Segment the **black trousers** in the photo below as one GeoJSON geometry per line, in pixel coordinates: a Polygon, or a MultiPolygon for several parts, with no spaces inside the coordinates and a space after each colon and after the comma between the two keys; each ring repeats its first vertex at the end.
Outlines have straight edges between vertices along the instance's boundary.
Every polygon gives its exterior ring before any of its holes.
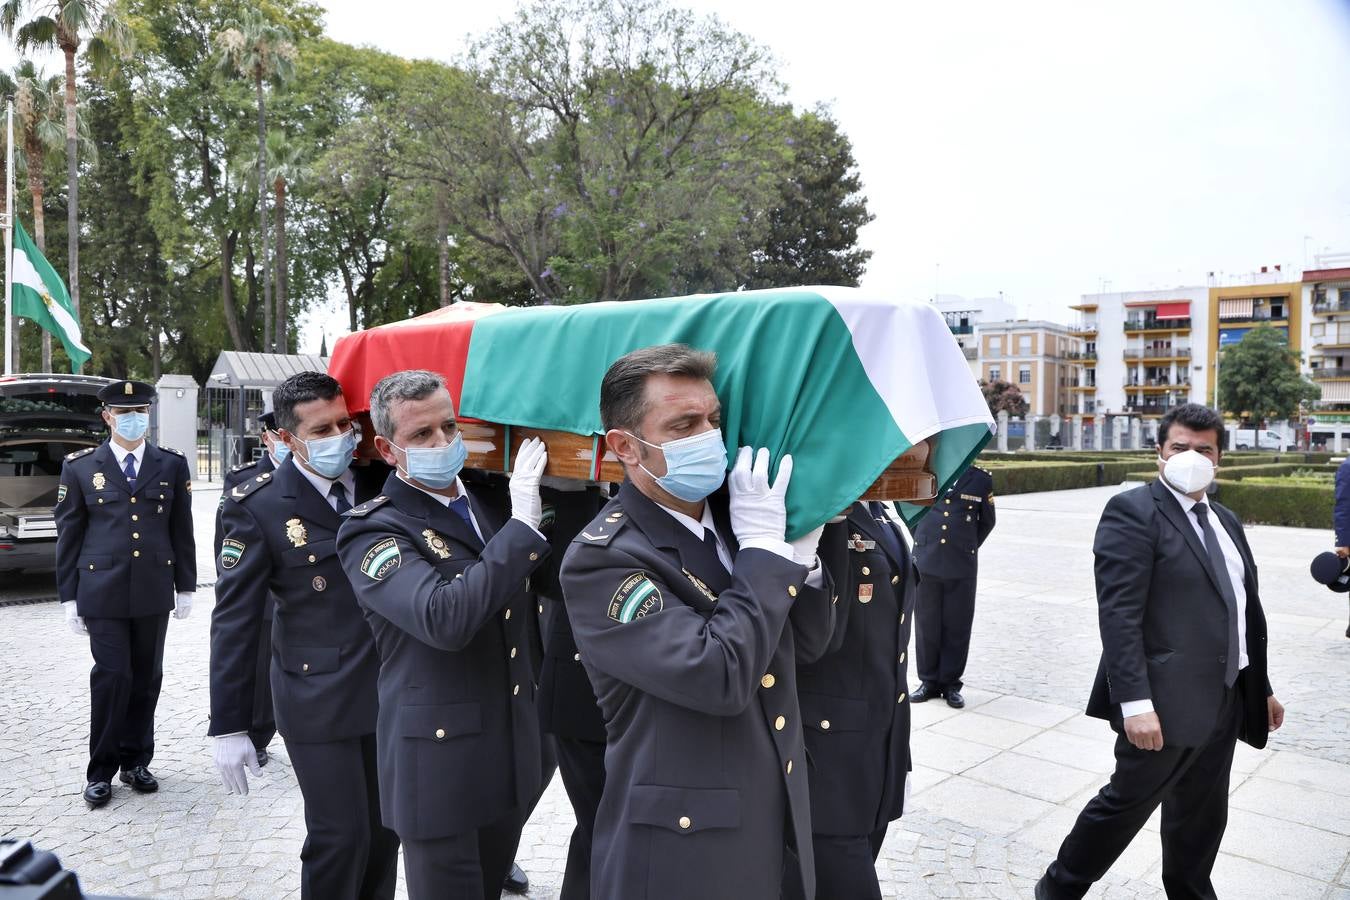
{"type": "Polygon", "coordinates": [[[397,877],[398,837],[381,824],[377,775],[375,734],[350,739],[323,743],[285,742],[302,793],[307,834],[301,851],[303,900],[393,900],[397,877]]]}
{"type": "Polygon", "coordinates": [[[559,771],[576,819],[576,824],[571,835],[565,871],[560,893],[560,900],[589,900],[592,842],[596,815],[605,784],[604,759],[606,744],[602,742],[554,737],[559,771]]]}
{"type": "Polygon", "coordinates": [[[271,611],[274,602],[269,595],[268,602],[268,613],[262,621],[255,665],[255,688],[253,706],[253,720],[248,733],[256,749],[261,750],[268,746],[276,733],[276,726],[270,679],[272,618],[271,611]]]}
{"type": "Polygon", "coordinates": [[[94,664],[90,674],[91,706],[90,759],[86,775],[88,781],[111,781],[118,769],[127,770],[151,763],[154,750],[154,716],[163,678],[162,663],[169,615],[165,614],[133,618],[85,617],[94,664]]]}
{"type": "Polygon", "coordinates": [[[963,684],[962,677],[967,662],[975,604],[976,578],[947,579],[924,575],[920,581],[915,612],[917,672],[923,684],[934,690],[960,690],[963,684]]]}
{"type": "Polygon", "coordinates": [[[409,900],[496,900],[501,896],[503,883],[513,862],[525,816],[520,810],[513,810],[510,814],[489,825],[459,835],[422,840],[404,839],[402,843],[406,884],[409,900]]]}
{"type": "Polygon", "coordinates": [[[1229,689],[1213,734],[1202,746],[1187,748],[1165,746],[1159,751],[1139,751],[1121,734],[1115,745],[1116,767],[1111,780],[1083,810],[1047,872],[1048,887],[1055,898],[1081,898],[1095,881],[1105,874],[1161,803],[1162,879],[1169,900],[1188,898],[1212,900],[1216,897],[1210,878],[1227,822],[1229,779],[1241,712],[1240,688],[1229,689]]]}
{"type": "MultiPolygon", "coordinates": [[[[813,834],[812,840],[816,877],[816,891],[814,900],[881,900],[882,895],[875,867],[875,863],[887,832],[886,825],[869,834],[859,835],[835,835],[813,834]]],[[[787,900],[803,900],[804,894],[796,862],[792,860],[785,873],[783,897],[787,900]]]]}

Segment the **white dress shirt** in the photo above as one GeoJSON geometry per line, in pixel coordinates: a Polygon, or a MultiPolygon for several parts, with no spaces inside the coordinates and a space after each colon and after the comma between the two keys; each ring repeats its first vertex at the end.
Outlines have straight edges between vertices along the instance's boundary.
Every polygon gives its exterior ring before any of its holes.
{"type": "MultiPolygon", "coordinates": [[[[1246,612],[1247,596],[1245,588],[1245,565],[1239,550],[1223,524],[1205,499],[1198,501],[1178,491],[1160,476],[1161,481],[1181,506],[1183,513],[1204,547],[1205,537],[1199,520],[1192,511],[1197,504],[1207,506],[1209,521],[1218,540],[1236,601],[1239,657],[1238,668],[1243,669],[1249,664],[1246,636],[1246,612]]],[[[1153,711],[1153,705],[1150,698],[1121,703],[1122,716],[1127,717],[1153,711]]]]}
{"type": "MultiPolygon", "coordinates": [[[[453,500],[462,496],[468,498],[465,488],[460,478],[456,477],[454,484],[456,491],[456,497],[452,498],[443,494],[431,491],[409,481],[399,473],[399,477],[407,484],[439,502],[447,509],[453,500]]],[[[468,503],[466,507],[468,511],[470,524],[481,542],[486,543],[481,529],[472,510],[472,504],[468,503]]]]}
{"type": "Polygon", "coordinates": [[[354,476],[350,469],[346,469],[335,479],[329,479],[315,473],[292,456],[288,458],[288,463],[294,465],[305,478],[311,483],[332,509],[337,510],[337,499],[330,494],[332,486],[335,482],[343,485],[348,503],[354,506],[357,502],[355,497],[354,476]]]}

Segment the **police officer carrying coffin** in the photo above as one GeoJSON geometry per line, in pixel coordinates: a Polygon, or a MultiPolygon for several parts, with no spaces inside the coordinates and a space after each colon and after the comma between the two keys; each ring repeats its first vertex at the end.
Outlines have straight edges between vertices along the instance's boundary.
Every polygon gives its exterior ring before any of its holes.
{"type": "MultiPolygon", "coordinates": [[[[271,636],[275,599],[269,595],[260,629],[256,663],[253,720],[249,730],[249,736],[255,747],[259,766],[267,765],[268,757],[267,748],[276,732],[275,718],[270,683],[271,636]]],[[[255,479],[259,475],[273,471],[289,457],[289,449],[276,429],[274,412],[266,412],[258,417],[260,436],[265,451],[260,457],[237,466],[225,474],[220,501],[216,512],[213,556],[219,559],[223,538],[222,511],[231,491],[242,483],[255,479]]]]}
{"type": "Polygon", "coordinates": [[[396,883],[397,838],[381,825],[376,770],[377,655],[372,636],[337,556],[336,539],[342,513],[373,493],[358,482],[349,468],[357,441],[339,384],[328,375],[304,371],[285,380],[273,394],[276,422],[291,453],[290,460],[231,489],[222,512],[224,535],[217,563],[218,577],[211,638],[211,735],[215,736],[214,759],[229,792],[247,794],[247,768],[258,774],[256,751],[247,731],[254,720],[256,657],[268,599],[275,596],[271,678],[277,720],[304,799],[307,834],[302,852],[301,894],[309,900],[393,898],[396,883]]]}
{"type": "Polygon", "coordinates": [[[538,605],[527,584],[550,550],[541,532],[540,480],[547,457],[544,444],[533,438],[520,447],[509,486],[511,518],[503,523],[465,489],[459,475],[468,454],[457,426],[453,402],[441,376],[427,371],[404,371],[381,379],[371,394],[371,417],[380,454],[395,469],[378,497],[351,510],[338,538],[339,554],[374,633],[380,656],[379,767],[384,820],[402,840],[407,887],[411,899],[498,897],[513,860],[523,820],[540,793],[542,763],[530,642],[538,605]]]}
{"type": "Polygon", "coordinates": [[[945,697],[949,706],[959,709],[966,705],[960,689],[967,660],[974,612],[979,548],[995,525],[992,477],[988,471],[974,466],[968,468],[920,521],[915,532],[914,558],[921,576],[915,613],[917,621],[916,659],[921,685],[911,696],[911,702],[923,702],[933,697],[945,697]]]}
{"type": "Polygon", "coordinates": [[[916,575],[906,541],[880,501],[854,503],[843,523],[827,525],[821,544],[822,559],[838,590],[833,636],[826,656],[798,668],[798,689],[808,757],[817,899],[879,900],[881,894],[874,865],[889,824],[903,813],[910,758],[910,711],[907,682],[907,652],[916,593],[916,575]]]}
{"type": "Polygon", "coordinates": [[[795,664],[824,652],[833,620],[829,589],[815,556],[821,529],[787,543],[785,497],[791,472],[791,457],[783,457],[776,480],[770,485],[768,451],[743,448],[729,477],[720,426],[721,406],[711,383],[716,357],[678,344],[636,350],[613,363],[602,381],[600,406],[607,447],[623,462],[628,481],[570,547],[562,569],[563,592],[579,651],[599,700],[607,728],[606,783],[595,825],[591,895],[626,900],[697,897],[778,900],[788,865],[810,893],[814,891],[805,753],[795,683],[795,664]],[[730,499],[713,494],[727,481],[730,499]]]}
{"type": "Polygon", "coordinates": [[[91,807],[103,806],[111,799],[111,776],[121,769],[120,779],[138,792],[156,792],[159,783],[147,768],[154,752],[154,716],[162,681],[162,663],[169,613],[182,620],[190,614],[196,580],[189,466],[180,451],[156,447],[145,440],[155,389],[138,381],[118,381],[99,390],[103,418],[113,433],[107,443],[67,455],[62,471],[55,514],[57,529],[57,588],[69,625],[77,634],[89,636],[92,656],[90,757],[84,798],[91,807]]]}

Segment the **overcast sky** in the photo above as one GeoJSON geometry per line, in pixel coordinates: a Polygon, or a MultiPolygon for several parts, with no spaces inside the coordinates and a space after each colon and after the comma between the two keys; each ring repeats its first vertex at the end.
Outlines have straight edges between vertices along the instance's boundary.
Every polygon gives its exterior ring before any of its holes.
{"type": "MultiPolygon", "coordinates": [[[[799,108],[828,103],[853,143],[874,221],[862,234],[874,254],[863,285],[905,297],[1006,295],[1026,315],[1069,321],[1067,306],[1082,293],[1204,284],[1208,272],[1233,274],[1280,263],[1298,270],[1317,252],[1350,247],[1350,0],[1176,0],[1114,3],[971,0],[962,3],[861,0],[682,0],[697,12],[714,12],[773,51],[790,98],[799,108]]],[[[327,30],[332,37],[407,56],[454,60],[468,41],[513,12],[514,0],[443,4],[422,0],[328,0],[327,30]]],[[[347,316],[321,316],[330,340],[347,316]]],[[[317,328],[318,320],[305,323],[306,344],[317,328]]]]}

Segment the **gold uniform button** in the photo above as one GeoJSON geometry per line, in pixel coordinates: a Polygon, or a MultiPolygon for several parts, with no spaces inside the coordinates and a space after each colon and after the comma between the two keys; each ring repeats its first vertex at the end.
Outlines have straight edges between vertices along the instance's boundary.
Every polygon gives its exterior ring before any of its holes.
{"type": "Polygon", "coordinates": [[[317,558],[315,555],[311,554],[308,557],[308,562],[312,564],[316,562],[317,558]]]}
{"type": "Polygon", "coordinates": [[[831,726],[831,722],[827,719],[823,719],[820,723],[820,728],[823,730],[829,730],[831,726]]]}
{"type": "Polygon", "coordinates": [[[903,611],[900,617],[900,624],[902,625],[905,623],[906,615],[903,611]]]}
{"type": "Polygon", "coordinates": [[[774,722],[774,728],[779,731],[783,730],[786,724],[786,717],[779,715],[774,722]]]}
{"type": "Polygon", "coordinates": [[[504,614],[504,620],[510,620],[512,613],[511,609],[507,609],[504,614]]]}
{"type": "Polygon", "coordinates": [[[132,537],[135,540],[140,538],[138,537],[140,537],[138,532],[133,532],[132,537]]]}
{"type": "Polygon", "coordinates": [[[897,576],[893,576],[891,580],[892,585],[895,585],[899,583],[899,577],[897,576]]]}
{"type": "Polygon", "coordinates": [[[688,830],[692,825],[691,819],[687,816],[681,816],[678,820],[678,825],[683,830],[688,830]]]}
{"type": "Polygon", "coordinates": [[[512,647],[510,651],[510,658],[514,659],[517,654],[517,647],[512,647]]]}
{"type": "Polygon", "coordinates": [[[945,524],[944,523],[941,527],[942,530],[947,530],[948,526],[945,524]]]}
{"type": "Polygon", "coordinates": [[[792,771],[793,767],[793,760],[788,760],[786,764],[786,773],[790,775],[792,771]]]}
{"type": "Polygon", "coordinates": [[[133,550],[133,557],[138,557],[140,556],[140,552],[139,550],[135,550],[134,552],[133,550]]]}
{"type": "Polygon", "coordinates": [[[861,574],[865,576],[870,575],[870,568],[864,565],[861,570],[861,574]]]}
{"type": "Polygon", "coordinates": [[[542,615],[544,611],[542,603],[538,604],[537,609],[538,613],[542,615]]]}
{"type": "Polygon", "coordinates": [[[172,560],[170,559],[168,560],[166,560],[166,564],[170,565],[172,564],[172,560]]]}
{"type": "Polygon", "coordinates": [[[132,522],[138,521],[138,515],[132,513],[131,518],[132,522]]]}
{"type": "Polygon", "coordinates": [[[950,512],[948,511],[944,511],[943,513],[944,517],[948,517],[950,516],[950,512]]]}
{"type": "Polygon", "coordinates": [[[797,597],[798,591],[795,585],[789,585],[787,589],[787,593],[792,597],[797,597]]]}
{"type": "Polygon", "coordinates": [[[908,694],[903,692],[898,696],[897,703],[902,703],[908,694]]]}
{"type": "Polygon", "coordinates": [[[947,499],[945,499],[944,502],[949,505],[950,505],[951,501],[949,498],[947,499]]]}
{"type": "Polygon", "coordinates": [[[767,673],[760,679],[761,686],[766,689],[772,688],[776,682],[775,676],[771,673],[767,673]]]}
{"type": "Polygon", "coordinates": [[[899,662],[904,663],[906,659],[907,654],[904,652],[902,652],[899,657],[899,662]]]}
{"type": "Polygon", "coordinates": [[[945,538],[941,538],[940,541],[941,544],[945,544],[946,543],[946,539],[945,538]]]}
{"type": "Polygon", "coordinates": [[[520,687],[517,683],[513,688],[513,695],[518,695],[520,691],[520,687]]]}
{"type": "Polygon", "coordinates": [[[581,655],[579,652],[574,654],[574,661],[580,662],[581,660],[581,655]]]}
{"type": "Polygon", "coordinates": [[[446,734],[445,730],[441,728],[437,728],[435,732],[435,738],[439,740],[444,738],[446,734]]]}
{"type": "MultiPolygon", "coordinates": [[[[104,502],[104,498],[99,497],[101,498],[98,498],[98,502],[99,504],[103,504],[104,502]]],[[[133,497],[133,501],[134,503],[134,499],[133,497]]]]}
{"type": "Polygon", "coordinates": [[[302,664],[302,671],[308,671],[310,667],[311,666],[307,663],[303,663],[305,664],[302,664]]]}
{"type": "Polygon", "coordinates": [[[95,569],[95,566],[92,564],[90,564],[88,568],[92,571],[93,570],[95,569]]]}
{"type": "Polygon", "coordinates": [[[538,561],[538,552],[531,552],[529,555],[529,561],[538,561]]]}
{"type": "MultiPolygon", "coordinates": [[[[133,504],[137,502],[137,498],[135,497],[131,497],[129,502],[133,504]]],[[[102,502],[102,500],[99,501],[102,502]]]]}

